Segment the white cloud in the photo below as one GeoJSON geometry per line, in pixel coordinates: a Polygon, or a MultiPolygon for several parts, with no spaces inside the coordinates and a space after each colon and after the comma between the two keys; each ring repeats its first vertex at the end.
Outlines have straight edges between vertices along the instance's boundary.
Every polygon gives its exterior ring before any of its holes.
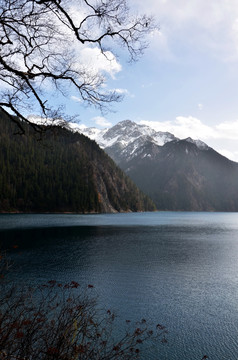
{"type": "MultiPolygon", "coordinates": [[[[165,54],[173,54],[176,46],[181,49],[180,44],[186,45],[197,50],[198,49],[211,53],[223,60],[230,61],[238,60],[238,11],[237,0],[194,0],[190,1],[184,0],[151,0],[132,0],[134,6],[141,11],[148,12],[149,8],[160,24],[161,43],[157,42],[158,49],[163,50],[162,45],[163,43],[165,54]]],[[[152,42],[152,47],[156,46],[156,42],[152,42]]]]}
{"type": "Polygon", "coordinates": [[[101,53],[100,49],[96,47],[95,48],[91,48],[87,47],[89,48],[80,49],[79,53],[78,54],[79,62],[80,66],[82,63],[85,67],[90,69],[93,73],[104,72],[108,73],[114,80],[116,74],[122,70],[122,66],[121,65],[117,60],[113,53],[109,51],[106,51],[104,55],[101,53]]]}
{"type": "Polygon", "coordinates": [[[127,94],[130,92],[126,89],[118,88],[111,90],[114,91],[119,94],[127,94]]]}
{"type": "Polygon", "coordinates": [[[234,161],[238,161],[238,152],[235,151],[233,152],[229,150],[225,149],[221,149],[217,151],[219,152],[219,153],[229,159],[234,161]]]}
{"type": "Polygon", "coordinates": [[[204,107],[202,103],[199,103],[198,105],[198,109],[201,110],[203,110],[204,107]]]}
{"type": "Polygon", "coordinates": [[[194,117],[190,116],[186,117],[182,116],[178,116],[175,120],[162,122],[158,121],[150,121],[142,120],[138,121],[142,124],[145,124],[153,128],[158,131],[167,131],[172,133],[176,136],[180,138],[192,137],[192,138],[207,141],[205,140],[213,139],[238,140],[238,120],[228,122],[224,122],[217,125],[211,126],[206,125],[200,120],[194,117]]]}
{"type": "Polygon", "coordinates": [[[216,130],[220,133],[223,138],[234,140],[238,140],[238,120],[234,121],[221,123],[216,126],[216,130]]]}
{"type": "MultiPolygon", "coordinates": [[[[150,33],[149,40],[150,46],[149,50],[151,49],[153,52],[156,48],[156,54],[155,52],[153,56],[157,55],[156,56],[158,60],[169,61],[174,61],[175,57],[169,45],[168,41],[169,37],[166,31],[166,29],[160,30],[157,29],[150,33]]],[[[151,53],[151,51],[148,52],[151,53]]]]}
{"type": "Polygon", "coordinates": [[[160,121],[145,121],[141,120],[140,123],[145,124],[152,127],[158,131],[167,131],[172,133],[176,136],[180,138],[184,138],[191,137],[195,139],[199,139],[204,140],[211,138],[217,138],[217,134],[212,127],[206,125],[201,122],[201,120],[191,116],[186,117],[182,116],[178,116],[174,121],[158,122],[160,121]]]}
{"type": "Polygon", "coordinates": [[[80,102],[81,104],[82,100],[82,99],[78,97],[74,96],[71,96],[71,99],[77,102],[80,102]]]}
{"type": "Polygon", "coordinates": [[[132,98],[133,98],[136,96],[130,92],[126,89],[120,88],[116,88],[111,90],[113,91],[120,95],[126,95],[132,98]]]}
{"type": "Polygon", "coordinates": [[[108,127],[112,126],[112,122],[111,124],[106,118],[99,116],[94,117],[92,120],[95,121],[96,124],[102,127],[108,127]]]}
{"type": "Polygon", "coordinates": [[[152,81],[151,83],[145,83],[141,85],[141,88],[146,89],[147,89],[153,86],[153,85],[152,81]]]}

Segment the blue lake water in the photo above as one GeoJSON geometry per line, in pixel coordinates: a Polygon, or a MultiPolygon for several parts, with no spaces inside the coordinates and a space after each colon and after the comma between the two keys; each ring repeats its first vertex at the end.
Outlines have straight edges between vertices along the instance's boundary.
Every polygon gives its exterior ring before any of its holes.
{"type": "Polygon", "coordinates": [[[0,233],[1,241],[9,250],[9,254],[14,263],[14,270],[10,274],[11,278],[17,277],[19,282],[38,284],[54,279],[63,282],[74,280],[83,285],[92,284],[101,304],[114,310],[120,319],[137,319],[146,318],[156,323],[162,323],[168,330],[168,343],[163,345],[159,343],[147,353],[146,359],[178,360],[183,359],[194,359],[201,360],[206,353],[211,360],[238,360],[238,213],[211,213],[157,212],[151,213],[109,214],[97,215],[26,215],[22,214],[12,215],[0,215],[0,233]]]}

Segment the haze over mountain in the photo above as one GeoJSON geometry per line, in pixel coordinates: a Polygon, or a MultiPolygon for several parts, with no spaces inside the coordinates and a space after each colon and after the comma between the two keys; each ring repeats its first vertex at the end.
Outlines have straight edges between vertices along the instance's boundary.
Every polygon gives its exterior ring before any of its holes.
{"type": "Polygon", "coordinates": [[[229,160],[215,151],[202,141],[189,138],[180,140],[170,133],[158,132],[145,125],[139,125],[129,120],[125,120],[109,129],[100,130],[93,128],[84,129],[83,133],[92,138],[101,146],[139,187],[143,191],[152,198],[159,210],[227,211],[238,211],[238,164],[229,160]]]}

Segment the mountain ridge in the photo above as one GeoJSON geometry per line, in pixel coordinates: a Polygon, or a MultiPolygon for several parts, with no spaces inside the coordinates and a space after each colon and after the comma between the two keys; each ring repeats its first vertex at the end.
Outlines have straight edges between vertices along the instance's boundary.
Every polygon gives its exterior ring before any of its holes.
{"type": "Polygon", "coordinates": [[[238,211],[238,163],[232,161],[223,156],[200,140],[195,140],[190,138],[180,139],[169,133],[158,132],[143,125],[142,126],[129,121],[122,121],[110,129],[103,132],[101,139],[104,143],[102,147],[137,185],[142,191],[152,198],[159,210],[204,211],[238,211]],[[123,134],[126,135],[123,143],[123,134]]]}
{"type": "Polygon", "coordinates": [[[100,130],[96,128],[87,128],[78,130],[78,131],[92,139],[96,141],[102,149],[103,149],[117,162],[118,159],[114,157],[112,149],[115,148],[115,152],[120,151],[124,154],[124,160],[134,153],[136,149],[143,145],[147,141],[153,142],[155,144],[161,146],[170,141],[179,139],[172,134],[167,132],[156,131],[150,127],[146,125],[141,125],[134,122],[130,120],[123,120],[112,127],[107,129],[100,130]]]}

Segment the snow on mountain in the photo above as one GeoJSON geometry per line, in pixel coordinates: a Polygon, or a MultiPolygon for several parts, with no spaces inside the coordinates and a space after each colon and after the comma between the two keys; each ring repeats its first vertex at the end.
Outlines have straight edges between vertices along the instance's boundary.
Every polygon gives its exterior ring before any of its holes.
{"type": "Polygon", "coordinates": [[[94,128],[81,130],[84,134],[95,140],[144,193],[151,197],[159,210],[202,211],[237,211],[238,207],[237,183],[238,169],[237,165],[219,154],[202,141],[190,138],[178,139],[173,134],[166,132],[158,132],[148,126],[137,124],[129,120],[125,120],[108,129],[100,130],[94,128]]]}
{"type": "Polygon", "coordinates": [[[95,140],[99,145],[100,147],[104,148],[104,143],[103,138],[104,134],[109,130],[107,129],[100,129],[93,127],[89,128],[80,129],[80,132],[91,139],[91,140],[95,140]]]}
{"type": "MultiPolygon", "coordinates": [[[[156,154],[158,150],[157,147],[160,147],[172,141],[179,141],[180,139],[176,138],[172,133],[157,131],[146,125],[141,125],[129,120],[125,120],[118,123],[114,126],[108,129],[100,130],[96,128],[85,128],[80,130],[83,134],[96,141],[99,145],[102,148],[113,158],[116,163],[127,162],[138,155],[142,158],[147,157],[153,158],[156,154]]],[[[199,140],[195,140],[188,138],[183,140],[195,144],[200,150],[206,150],[210,148],[206,144],[199,140]]]]}
{"type": "Polygon", "coordinates": [[[209,148],[209,146],[207,144],[200,140],[195,140],[189,137],[184,140],[186,141],[194,144],[201,150],[208,150],[209,148]]]}
{"type": "Polygon", "coordinates": [[[116,144],[120,144],[122,148],[126,148],[130,144],[134,143],[135,140],[142,139],[149,139],[156,144],[161,146],[170,141],[178,139],[172,134],[167,132],[157,132],[149,126],[144,125],[140,125],[130,120],[125,120],[120,122],[114,126],[108,129],[101,130],[94,128],[87,128],[80,130],[83,134],[89,137],[94,140],[103,148],[107,148],[112,146],[116,144]]]}

